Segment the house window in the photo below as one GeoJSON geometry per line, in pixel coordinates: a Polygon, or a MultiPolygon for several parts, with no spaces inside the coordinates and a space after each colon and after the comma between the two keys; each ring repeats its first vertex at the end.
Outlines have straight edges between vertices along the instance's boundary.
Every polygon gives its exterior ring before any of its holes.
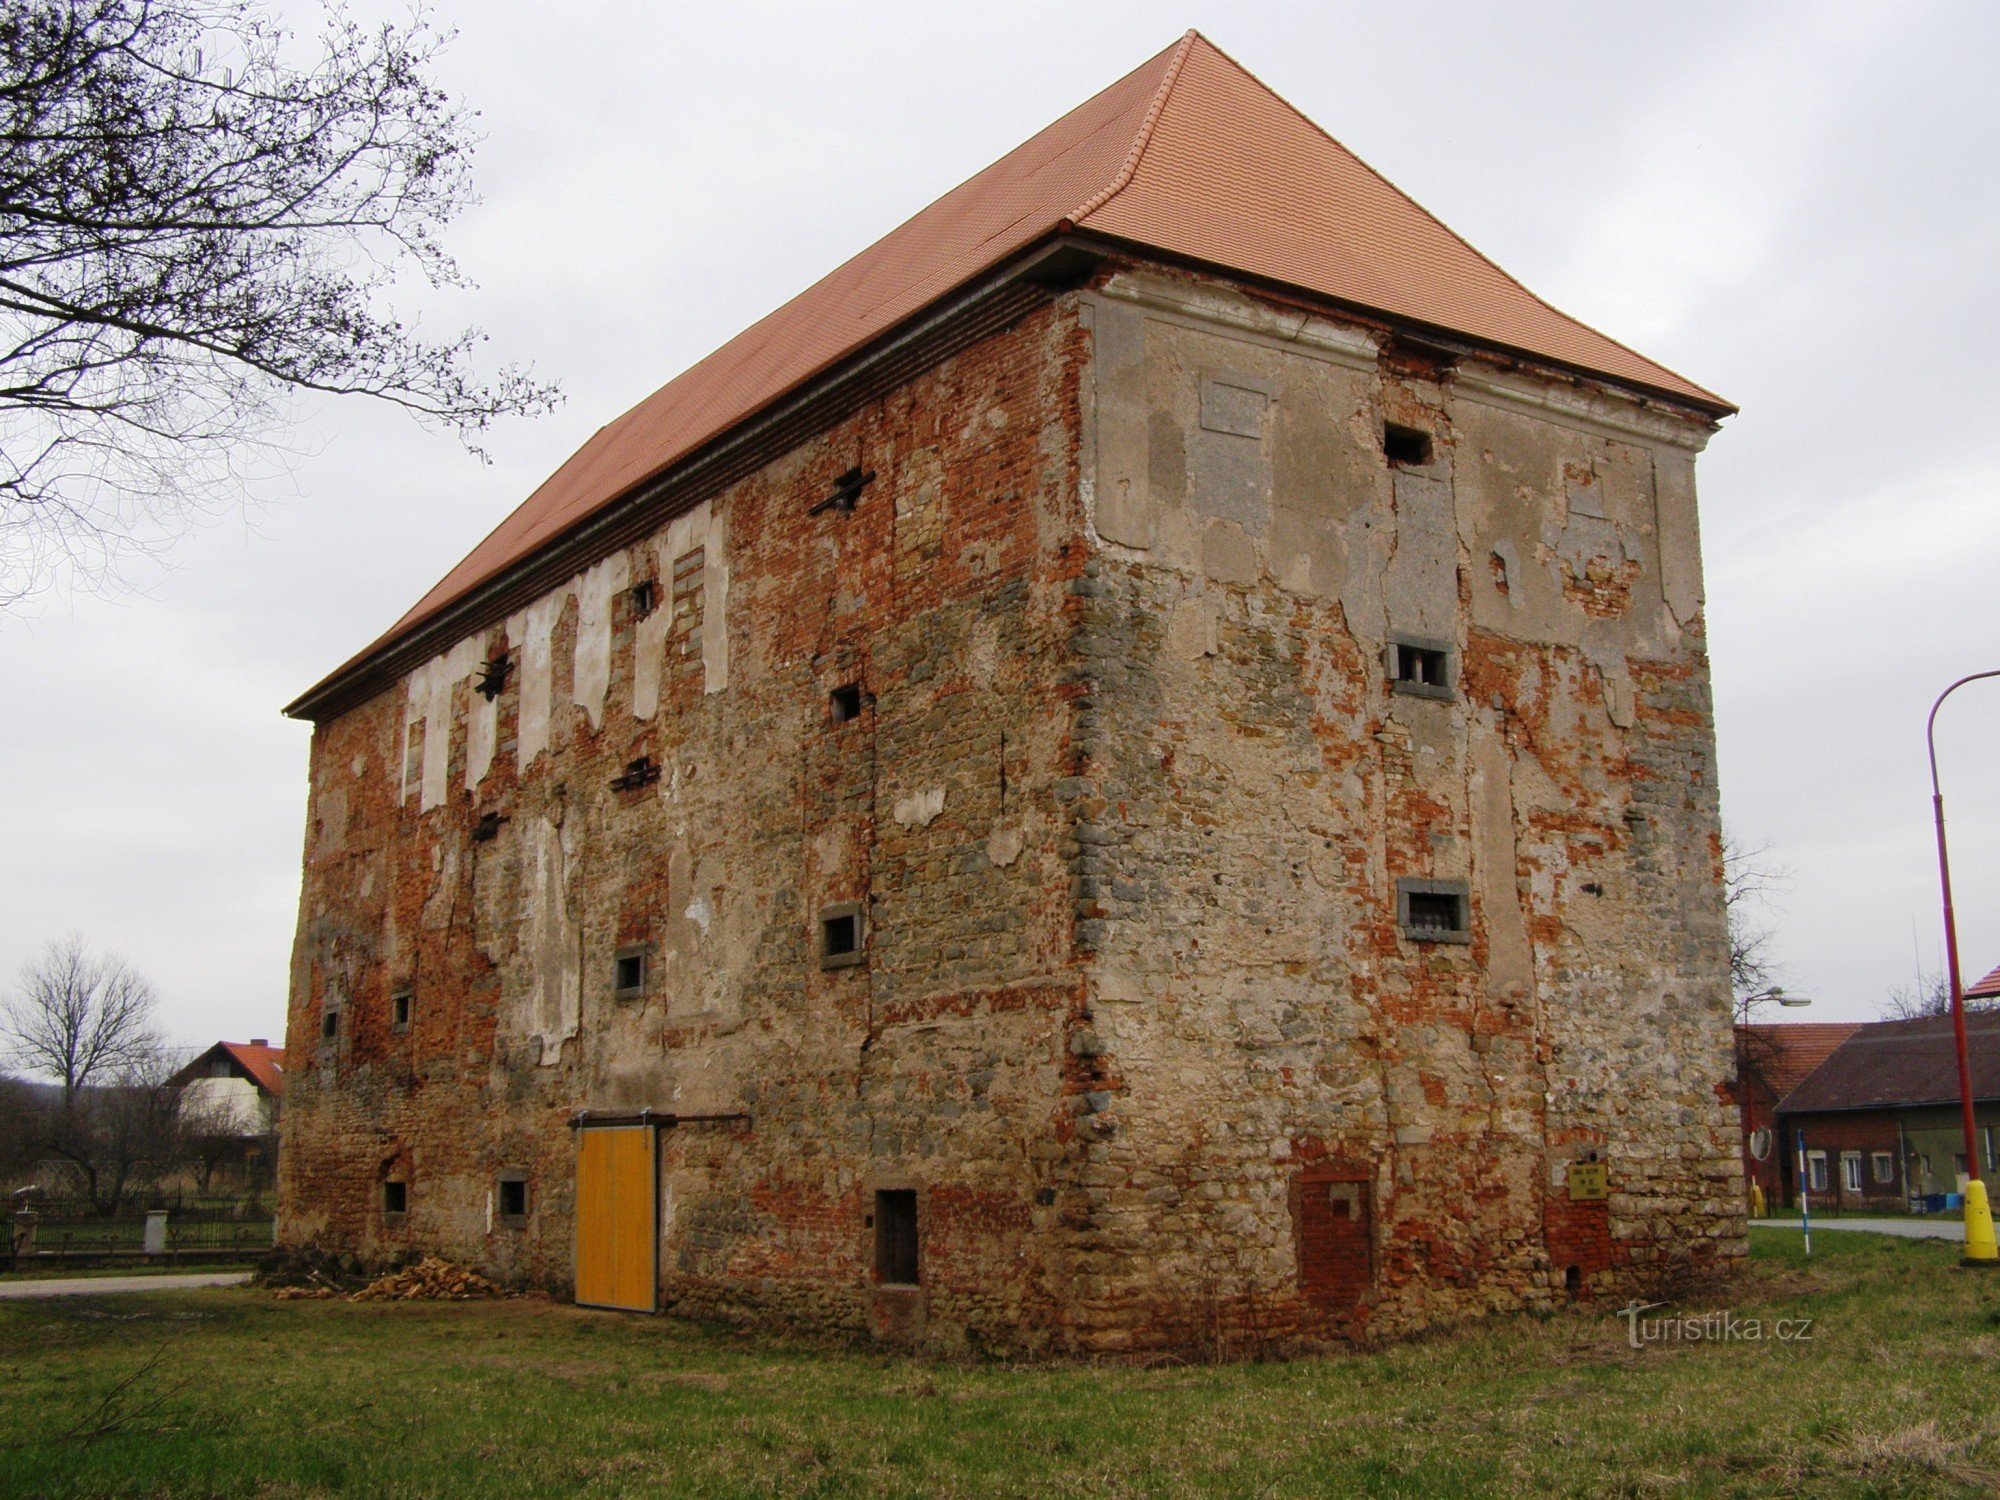
{"type": "Polygon", "coordinates": [[[1413,942],[1468,943],[1470,939],[1469,908],[1469,885],[1462,881],[1404,879],[1397,881],[1397,920],[1404,936],[1413,942]]]}
{"type": "Polygon", "coordinates": [[[397,992],[391,996],[391,1027],[394,1032],[407,1032],[411,1022],[413,995],[408,989],[397,992]]]}
{"type": "Polygon", "coordinates": [[[1983,1153],[1985,1158],[1986,1168],[1989,1172],[2000,1166],[2000,1162],[1996,1162],[1996,1153],[1995,1132],[1992,1126],[1982,1127],[1983,1153]]]}
{"type": "Polygon", "coordinates": [[[1824,1151],[1808,1151],[1807,1156],[1808,1187],[1810,1191],[1823,1192],[1828,1189],[1828,1167],[1827,1156],[1824,1151]]]}
{"type": "Polygon", "coordinates": [[[1841,1159],[1841,1168],[1843,1188],[1846,1192],[1858,1194],[1863,1191],[1862,1157],[1859,1151],[1842,1152],[1841,1159]]]}
{"type": "Polygon", "coordinates": [[[1881,1185],[1891,1184],[1894,1180],[1894,1155],[1889,1152],[1877,1151],[1872,1154],[1872,1166],[1874,1181],[1881,1185]]]}
{"type": "Polygon", "coordinates": [[[509,1170],[501,1172],[496,1183],[495,1206],[496,1215],[501,1224],[507,1227],[522,1227],[525,1223],[528,1211],[528,1188],[526,1172],[509,1170]]]}
{"type": "Polygon", "coordinates": [[[863,908],[857,901],[830,906],[822,910],[819,920],[819,948],[820,966],[825,969],[857,965],[863,962],[865,954],[865,928],[863,908]]]}
{"type": "Polygon", "coordinates": [[[1421,467],[1430,463],[1432,452],[1431,437],[1420,430],[1386,422],[1383,431],[1383,451],[1390,464],[1396,467],[1421,467]]]}
{"type": "Polygon", "coordinates": [[[648,975],[647,947],[644,943],[622,947],[614,957],[614,998],[621,1000],[638,998],[645,993],[648,975]]]}
{"type": "Polygon", "coordinates": [[[916,1285],[919,1281],[919,1244],[917,1194],[912,1189],[878,1190],[875,1195],[875,1269],[877,1282],[890,1285],[916,1285]]]}
{"type": "Polygon", "coordinates": [[[1451,647],[1449,642],[1426,638],[1397,636],[1393,638],[1388,648],[1388,674],[1393,691],[1399,693],[1448,701],[1455,696],[1452,677],[1451,647]]]}
{"type": "Polygon", "coordinates": [[[399,1217],[407,1213],[408,1197],[408,1186],[406,1182],[398,1180],[387,1180],[382,1183],[382,1209],[385,1217],[399,1217]]]}
{"type": "Polygon", "coordinates": [[[832,723],[837,725],[850,722],[860,717],[863,705],[863,695],[859,684],[848,684],[832,690],[829,695],[829,715],[832,723]]]}
{"type": "Polygon", "coordinates": [[[336,1039],[338,1032],[338,1009],[329,1007],[323,1013],[321,1034],[323,1039],[328,1040],[336,1039]]]}

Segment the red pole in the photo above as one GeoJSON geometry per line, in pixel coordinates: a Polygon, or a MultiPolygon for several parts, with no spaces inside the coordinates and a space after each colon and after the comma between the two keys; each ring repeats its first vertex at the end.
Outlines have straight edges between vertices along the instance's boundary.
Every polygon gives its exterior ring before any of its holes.
{"type": "Polygon", "coordinates": [[[2000,676],[2000,670],[1976,673],[1955,681],[1940,694],[1928,715],[1926,735],[1933,792],[1934,817],[1941,886],[1947,969],[1956,1052],[1968,1183],[1980,1181],[1980,1167],[1976,1145],[1975,1121],[1964,1014],[1963,995],[1953,901],[1949,871],[1943,802],[1938,775],[1934,735],[1936,717],[1946,698],[1958,688],[1973,681],[2000,676]]]}

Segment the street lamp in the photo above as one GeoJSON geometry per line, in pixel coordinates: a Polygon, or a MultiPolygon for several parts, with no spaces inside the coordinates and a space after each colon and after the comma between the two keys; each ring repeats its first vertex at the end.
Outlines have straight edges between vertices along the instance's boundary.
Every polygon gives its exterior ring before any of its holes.
{"type": "Polygon", "coordinates": [[[1960,966],[1947,851],[1943,800],[1938,775],[1934,734],[1936,717],[1946,698],[1960,687],[1974,681],[2000,677],[2000,669],[1972,674],[1955,681],[1941,693],[1931,708],[1926,730],[1942,900],[1948,978],[1957,1061],[1967,1177],[1964,1207],[1966,1237],[1962,1265],[1984,1267],[2000,1266],[2000,1256],[1984,1183],[1980,1178],[1960,966]]]}

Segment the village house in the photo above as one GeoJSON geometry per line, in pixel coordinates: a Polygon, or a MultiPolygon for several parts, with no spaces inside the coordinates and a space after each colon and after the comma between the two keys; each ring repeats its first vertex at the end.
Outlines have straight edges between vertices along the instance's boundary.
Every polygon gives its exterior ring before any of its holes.
{"type": "MultiPolygon", "coordinates": [[[[1860,1024],[1807,1076],[1788,1092],[1774,1110],[1781,1191],[1773,1200],[1796,1206],[1800,1133],[1804,1136],[1805,1174],[1810,1203],[1816,1209],[1905,1210],[1964,1189],[1966,1165],[1956,1046],[1949,1015],[1860,1024]]],[[[1990,1180],[2000,1165],[2000,1013],[1975,1010],[1966,1015],[1967,1048],[1973,1086],[1975,1137],[1982,1176],[1990,1180]]],[[[1980,998],[1976,985],[1967,998],[1980,998]]]]}
{"type": "Polygon", "coordinates": [[[782,1320],[950,1348],[1094,1352],[1378,1339],[1478,1313],[1622,1292],[1663,1258],[1728,1266],[1745,1236],[1693,463],[1728,404],[1541,302],[1194,33],[922,212],[599,432],[393,627],[287,709],[315,724],[282,1147],[280,1237],[381,1259],[434,1251],[607,1306],[782,1320]]]}
{"type": "Polygon", "coordinates": [[[1754,1185],[1766,1208],[1790,1201],[1790,1178],[1778,1134],[1777,1109],[1787,1095],[1810,1075],[1861,1023],[1785,1023],[1738,1023],[1736,1030],[1736,1084],[1746,1185],[1754,1185]]]}
{"type": "Polygon", "coordinates": [[[272,1046],[264,1037],[242,1043],[219,1041],[196,1055],[169,1080],[179,1091],[179,1105],[184,1113],[200,1113],[219,1126],[225,1126],[246,1139],[276,1134],[283,1092],[284,1049],[272,1046]]]}

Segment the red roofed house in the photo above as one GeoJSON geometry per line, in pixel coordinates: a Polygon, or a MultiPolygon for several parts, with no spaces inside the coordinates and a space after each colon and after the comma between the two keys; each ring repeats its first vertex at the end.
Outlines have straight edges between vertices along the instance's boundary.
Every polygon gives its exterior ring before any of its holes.
{"type": "Polygon", "coordinates": [[[172,1081],[181,1091],[181,1108],[213,1109],[235,1123],[239,1134],[248,1137],[274,1134],[277,1130],[284,1085],[284,1049],[259,1038],[246,1043],[220,1041],[198,1055],[176,1074],[172,1081]]]}
{"type": "MultiPolygon", "coordinates": [[[[1808,1186],[1814,1208],[1904,1209],[1912,1198],[1960,1191],[1966,1169],[1956,1047],[1949,1015],[1861,1024],[1779,1103],[1776,1114],[1786,1202],[1795,1202],[1797,1132],[1805,1134],[1808,1186]]],[[[1975,1113],[1975,1141],[1984,1177],[2000,1169],[2000,1012],[1968,1011],[1966,1027],[1975,1113]]]]}
{"type": "Polygon", "coordinates": [[[428,1249],[607,1306],[750,1315],[954,1348],[1115,1351],[1376,1338],[1493,1310],[1623,1293],[1654,1258],[1741,1254],[1743,1221],[1694,464],[1729,403],[1542,301],[1192,32],[606,425],[391,628],[288,707],[315,724],[303,893],[293,966],[279,1236],[382,1260],[428,1249]]]}
{"type": "Polygon", "coordinates": [[[1779,1103],[1857,1029],[1860,1023],[1754,1023],[1737,1025],[1738,1095],[1746,1179],[1758,1186],[1768,1207],[1789,1201],[1789,1177],[1778,1146],[1775,1112],[1779,1103]]]}

